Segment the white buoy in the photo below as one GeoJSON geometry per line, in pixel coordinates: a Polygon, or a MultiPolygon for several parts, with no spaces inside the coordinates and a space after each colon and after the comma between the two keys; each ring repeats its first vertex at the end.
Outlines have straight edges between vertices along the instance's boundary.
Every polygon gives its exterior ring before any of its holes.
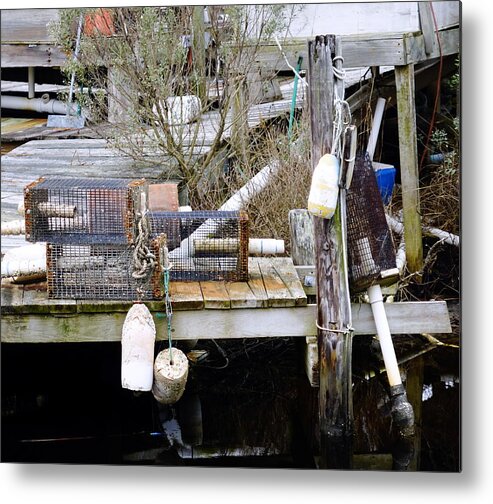
{"type": "Polygon", "coordinates": [[[313,172],[311,186],[309,194],[307,208],[310,213],[319,218],[330,219],[334,215],[338,199],[339,187],[338,183],[339,179],[339,170],[340,172],[339,162],[336,156],[329,154],[325,154],[319,161],[313,172]]]}
{"type": "Polygon", "coordinates": [[[176,348],[171,349],[172,364],[170,358],[170,349],[168,348],[159,353],[154,364],[154,383],[152,388],[152,392],[156,400],[162,404],[174,404],[181,398],[184,392],[188,375],[188,360],[185,354],[180,350],[176,348]]]}
{"type": "Polygon", "coordinates": [[[122,339],[121,380],[122,387],[136,391],[148,391],[152,390],[153,376],[154,349],[156,332],[154,321],[151,314],[148,309],[144,304],[134,304],[130,309],[123,324],[122,339]]]}

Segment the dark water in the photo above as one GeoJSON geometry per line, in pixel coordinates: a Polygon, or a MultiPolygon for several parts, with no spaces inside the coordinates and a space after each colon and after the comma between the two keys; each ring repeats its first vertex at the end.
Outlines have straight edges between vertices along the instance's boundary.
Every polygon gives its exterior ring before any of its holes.
{"type": "MultiPolygon", "coordinates": [[[[135,394],[120,387],[120,344],[2,345],[2,462],[30,462],[186,466],[316,468],[317,452],[314,434],[316,428],[317,390],[310,387],[304,372],[302,341],[291,339],[272,340],[204,342],[196,348],[207,350],[207,357],[198,365],[192,365],[185,395],[174,407],[159,406],[149,393],[135,394]]],[[[458,471],[460,467],[460,407],[459,352],[456,348],[440,347],[404,364],[408,379],[416,380],[422,392],[421,448],[413,458],[410,468],[427,471],[458,471]]],[[[354,344],[354,468],[391,469],[398,457],[391,424],[385,373],[365,380],[369,370],[378,368],[380,364],[370,339],[357,337],[354,344]]],[[[416,347],[409,349],[408,340],[402,339],[402,354],[416,352],[416,347]]]]}

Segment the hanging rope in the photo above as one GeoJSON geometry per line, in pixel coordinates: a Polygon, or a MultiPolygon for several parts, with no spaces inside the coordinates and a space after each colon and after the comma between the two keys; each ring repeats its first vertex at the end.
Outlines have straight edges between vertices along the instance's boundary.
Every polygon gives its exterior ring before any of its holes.
{"type": "Polygon", "coordinates": [[[352,121],[350,107],[348,103],[345,99],[345,86],[344,84],[346,73],[344,69],[340,69],[335,66],[336,61],[341,61],[343,64],[344,58],[341,56],[335,56],[333,59],[333,74],[336,79],[341,81],[341,86],[335,85],[334,88],[334,112],[333,133],[331,154],[333,154],[341,160],[343,148],[343,135],[346,127],[350,125],[352,121]],[[339,86],[342,90],[341,95],[339,95],[339,86]]]}
{"type": "Polygon", "coordinates": [[[149,221],[147,217],[147,210],[142,213],[138,213],[137,233],[133,255],[133,267],[132,278],[140,281],[140,285],[137,289],[137,293],[140,300],[144,294],[143,290],[144,285],[152,273],[156,265],[156,258],[149,248],[150,228],[149,221]]]}

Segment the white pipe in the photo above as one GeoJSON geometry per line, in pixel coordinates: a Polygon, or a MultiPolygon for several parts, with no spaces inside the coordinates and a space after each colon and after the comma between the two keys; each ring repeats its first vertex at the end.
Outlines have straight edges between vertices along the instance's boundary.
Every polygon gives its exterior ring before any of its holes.
{"type": "MultiPolygon", "coordinates": [[[[238,211],[256,195],[266,187],[270,179],[279,169],[279,163],[275,162],[262,168],[258,173],[243,186],[220,207],[218,211],[238,211]]],[[[170,259],[181,257],[189,257],[194,255],[194,240],[198,237],[206,235],[213,235],[217,228],[218,224],[217,220],[209,219],[203,224],[187,238],[182,241],[179,247],[169,253],[170,259]]]]}
{"type": "Polygon", "coordinates": [[[35,96],[35,71],[34,67],[28,67],[28,98],[32,100],[35,96]]]}
{"type": "Polygon", "coordinates": [[[11,277],[26,276],[46,273],[46,259],[38,258],[33,259],[17,260],[14,259],[10,260],[2,260],[1,265],[1,277],[11,277]]]}
{"type": "Polygon", "coordinates": [[[371,159],[373,160],[381,124],[385,107],[386,101],[384,98],[378,98],[373,119],[370,135],[368,142],[367,151],[369,154],[371,159]]]}
{"type": "Polygon", "coordinates": [[[279,163],[275,161],[275,163],[268,165],[263,168],[251,179],[231,197],[218,209],[221,211],[238,211],[256,195],[266,187],[271,177],[279,170],[279,163]]]}
{"type": "Polygon", "coordinates": [[[1,107],[16,110],[24,110],[33,111],[41,113],[46,112],[52,114],[66,114],[67,112],[72,115],[76,115],[76,108],[72,105],[68,106],[65,103],[55,99],[37,98],[30,99],[23,97],[5,95],[1,95],[1,107]]]}
{"type": "Polygon", "coordinates": [[[25,234],[25,222],[24,218],[19,220],[12,221],[6,222],[2,222],[1,227],[1,235],[21,235],[25,234]]]}
{"type": "MultiPolygon", "coordinates": [[[[433,236],[453,246],[459,247],[460,243],[460,236],[439,229],[426,226],[423,226],[422,229],[423,233],[427,235],[433,236]]],[[[386,219],[389,226],[395,234],[403,235],[404,231],[404,225],[398,220],[390,215],[386,214],[386,219]]]]}
{"type": "Polygon", "coordinates": [[[368,294],[374,318],[380,345],[390,386],[394,386],[402,384],[397,360],[387,319],[383,302],[383,298],[381,288],[379,284],[375,284],[368,288],[368,294]]]}
{"type": "Polygon", "coordinates": [[[249,240],[249,254],[256,255],[277,255],[284,254],[285,251],[284,240],[270,239],[261,239],[253,238],[249,240]]]}

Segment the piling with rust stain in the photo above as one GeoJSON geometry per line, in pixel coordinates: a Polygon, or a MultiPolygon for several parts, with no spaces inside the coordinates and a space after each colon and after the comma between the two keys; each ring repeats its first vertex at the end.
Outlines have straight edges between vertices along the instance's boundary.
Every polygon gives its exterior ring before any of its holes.
{"type": "MultiPolygon", "coordinates": [[[[350,321],[350,309],[342,242],[341,212],[338,204],[334,217],[329,220],[314,217],[315,255],[317,274],[317,312],[320,373],[319,404],[320,452],[320,468],[351,468],[352,460],[352,433],[351,352],[351,337],[343,332],[350,321]]],[[[308,93],[311,128],[311,161],[313,170],[322,156],[330,152],[332,143],[334,83],[332,60],[335,54],[335,36],[323,36],[309,42],[308,93]]]]}

